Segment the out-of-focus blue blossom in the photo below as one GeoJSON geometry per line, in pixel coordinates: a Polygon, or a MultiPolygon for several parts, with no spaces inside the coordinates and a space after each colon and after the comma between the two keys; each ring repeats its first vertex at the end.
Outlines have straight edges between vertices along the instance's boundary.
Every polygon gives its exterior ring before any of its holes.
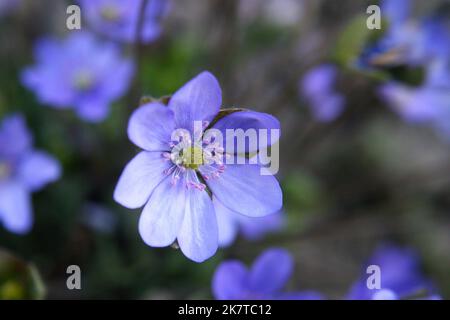
{"type": "Polygon", "coordinates": [[[426,69],[426,78],[423,84],[418,87],[413,87],[397,82],[391,82],[381,86],[379,91],[382,98],[398,113],[408,122],[419,123],[426,123],[432,125],[445,136],[449,137],[450,131],[450,60],[448,56],[442,56],[430,61],[426,69]]]}
{"type": "MultiPolygon", "coordinates": [[[[251,217],[261,217],[279,211],[282,205],[282,195],[280,187],[275,177],[271,175],[261,175],[261,166],[257,164],[224,164],[223,160],[225,156],[222,144],[213,136],[206,137],[194,131],[194,122],[201,122],[206,129],[219,112],[222,102],[222,92],[217,80],[210,72],[203,72],[179,89],[170,99],[168,106],[153,102],[142,106],[133,113],[129,121],[128,134],[131,141],[145,151],[138,154],[126,167],[120,178],[114,194],[115,201],[128,208],[138,208],[145,205],[139,223],[139,232],[144,241],[150,246],[159,247],[169,246],[177,240],[181,250],[189,259],[199,262],[209,258],[216,252],[218,245],[218,228],[213,199],[216,199],[229,209],[251,217]],[[211,192],[213,200],[206,189],[211,192]]],[[[267,114],[250,111],[239,111],[223,117],[212,127],[223,132],[228,129],[280,129],[278,120],[267,114]]],[[[258,151],[249,148],[249,153],[258,151]]]]}
{"type": "Polygon", "coordinates": [[[379,92],[381,98],[385,101],[406,121],[414,123],[424,123],[432,125],[445,136],[450,135],[450,70],[449,66],[450,58],[450,33],[444,20],[438,16],[433,16],[417,21],[410,18],[409,10],[411,4],[409,0],[384,0],[382,4],[382,13],[389,23],[389,27],[386,33],[374,46],[367,49],[360,58],[360,66],[377,67],[389,67],[403,65],[423,68],[425,75],[425,80],[418,87],[396,81],[391,81],[381,86],[379,92]]]}
{"type": "MultiPolygon", "coordinates": [[[[84,16],[92,28],[96,31],[113,39],[126,42],[134,42],[137,38],[137,30],[142,0],[98,0],[94,1],[90,0],[79,0],[84,16]]],[[[148,43],[158,38],[161,33],[161,19],[167,14],[169,3],[167,0],[149,0],[146,9],[144,16],[144,22],[141,32],[141,42],[148,43]]]]}
{"type": "Polygon", "coordinates": [[[31,193],[39,190],[49,183],[58,179],[61,171],[59,163],[56,159],[44,152],[33,149],[32,142],[32,137],[25,125],[24,119],[19,115],[12,115],[3,119],[0,128],[0,222],[6,228],[12,232],[21,234],[29,231],[33,223],[31,200],[31,193]]]}
{"type": "Polygon", "coordinates": [[[345,98],[335,90],[335,84],[337,76],[337,68],[334,66],[329,64],[325,64],[314,68],[307,73],[303,78],[300,84],[301,90],[303,94],[307,99],[312,113],[315,119],[322,122],[329,122],[335,120],[342,112],[344,108],[345,98]]]}
{"type": "Polygon", "coordinates": [[[240,214],[229,209],[223,205],[216,199],[213,200],[218,224],[219,246],[224,247],[231,245],[240,231],[246,239],[253,240],[258,240],[268,233],[279,231],[284,227],[285,222],[283,213],[279,212],[265,216],[266,217],[254,218],[240,214]]]}
{"type": "Polygon", "coordinates": [[[347,299],[358,300],[392,300],[413,298],[432,299],[438,299],[440,298],[436,293],[432,282],[423,275],[420,268],[419,258],[416,252],[410,249],[398,247],[390,245],[385,245],[380,247],[376,250],[363,269],[361,279],[356,282],[352,287],[347,299]],[[369,276],[366,272],[367,266],[374,265],[379,266],[381,273],[381,289],[369,289],[367,286],[367,279],[369,276]]]}
{"type": "Polygon", "coordinates": [[[35,92],[40,102],[60,109],[73,108],[81,119],[92,122],[98,122],[103,120],[107,117],[111,103],[122,96],[128,89],[134,68],[131,60],[123,58],[117,46],[97,41],[91,34],[82,32],[74,32],[66,39],[61,41],[46,38],[39,40],[35,48],[35,54],[36,64],[25,69],[22,74],[22,83],[29,89],[35,92]]]}
{"type": "Polygon", "coordinates": [[[17,8],[21,1],[22,0],[0,0],[0,17],[1,17],[7,14],[16,8],[17,8]]]}
{"type": "Polygon", "coordinates": [[[262,300],[271,299],[294,300],[317,300],[322,299],[322,295],[313,291],[290,292],[288,293],[282,291],[291,276],[294,264],[291,256],[286,250],[277,248],[272,248],[267,250],[257,258],[249,270],[241,261],[232,260],[223,262],[218,267],[214,275],[212,282],[212,289],[214,297],[219,300],[262,300]]]}
{"type": "Polygon", "coordinates": [[[411,5],[410,0],[384,0],[381,4],[381,11],[388,24],[388,28],[382,38],[372,45],[368,47],[363,51],[357,64],[361,67],[366,68],[403,65],[410,65],[414,66],[421,65],[440,55],[448,55],[450,47],[448,40],[448,32],[442,18],[438,17],[431,17],[421,20],[417,20],[410,17],[410,9],[411,5]]]}

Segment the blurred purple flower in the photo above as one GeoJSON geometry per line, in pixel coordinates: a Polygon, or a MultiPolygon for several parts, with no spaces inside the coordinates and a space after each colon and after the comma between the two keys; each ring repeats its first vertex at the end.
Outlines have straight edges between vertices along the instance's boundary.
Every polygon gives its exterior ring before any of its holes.
{"type": "Polygon", "coordinates": [[[336,92],[334,87],[335,85],[337,74],[337,69],[334,65],[325,64],[314,68],[307,73],[303,78],[300,84],[301,90],[303,94],[307,99],[311,108],[311,110],[315,119],[322,122],[329,122],[334,120],[343,112],[345,100],[342,95],[336,92]]]}
{"type": "Polygon", "coordinates": [[[436,293],[431,281],[424,277],[421,271],[417,253],[410,249],[398,247],[390,245],[385,245],[378,248],[364,267],[362,277],[352,287],[347,299],[358,300],[392,300],[412,298],[438,299],[440,298],[436,293]],[[366,270],[368,265],[376,265],[380,267],[381,275],[381,289],[369,289],[366,282],[368,277],[366,270]]]}
{"type": "MultiPolygon", "coordinates": [[[[136,39],[139,16],[142,4],[142,0],[129,0],[125,1],[121,0],[78,0],[87,20],[94,30],[116,40],[128,42],[134,42],[136,39]]],[[[167,14],[169,3],[167,0],[149,0],[145,12],[142,33],[142,42],[148,43],[158,38],[161,32],[160,20],[167,14]]]]}
{"type": "MultiPolygon", "coordinates": [[[[176,239],[184,254],[193,261],[200,262],[206,260],[216,252],[218,245],[218,228],[214,204],[205,187],[226,207],[241,214],[253,217],[260,217],[279,211],[282,205],[282,195],[280,187],[274,176],[260,174],[261,167],[256,164],[223,164],[222,159],[224,150],[212,137],[206,138],[202,136],[196,145],[192,143],[194,121],[200,121],[206,128],[217,115],[222,103],[222,92],[217,80],[210,72],[203,72],[179,89],[171,98],[168,106],[154,102],[140,107],[131,116],[128,129],[129,138],[135,144],[145,150],[137,155],[124,169],[114,193],[115,200],[127,208],[138,208],[145,205],[139,223],[139,232],[144,241],[150,246],[159,247],[170,246],[176,239]],[[184,129],[185,134],[174,138],[175,129],[184,129]],[[200,155],[201,162],[197,161],[194,152],[200,155]]],[[[278,120],[267,114],[250,111],[239,111],[226,116],[216,122],[213,127],[223,132],[227,129],[241,128],[245,130],[249,128],[280,129],[278,120]]],[[[257,152],[250,148],[247,152],[257,152]]]]}
{"type": "Polygon", "coordinates": [[[243,236],[247,239],[252,240],[259,240],[268,233],[279,231],[284,227],[284,215],[282,212],[278,212],[259,218],[250,217],[240,214],[229,209],[223,205],[215,198],[213,202],[215,209],[218,225],[219,247],[225,247],[231,245],[237,237],[238,232],[242,232],[243,236]]]}
{"type": "Polygon", "coordinates": [[[121,97],[128,89],[133,72],[133,65],[130,60],[122,58],[118,46],[98,42],[92,35],[82,32],[74,32],[66,39],[62,41],[46,38],[39,41],[35,48],[35,57],[37,64],[25,69],[22,74],[22,83],[29,89],[34,91],[41,103],[50,105],[56,108],[74,108],[80,118],[92,122],[98,122],[104,120],[108,114],[110,105],[113,101],[121,97]]]}
{"type": "Polygon", "coordinates": [[[426,71],[426,78],[423,84],[418,87],[412,87],[396,82],[391,82],[381,86],[379,92],[381,97],[406,121],[414,123],[425,123],[433,126],[446,137],[450,137],[450,60],[448,57],[436,58],[428,64],[426,71]]]}
{"type": "Polygon", "coordinates": [[[410,9],[411,5],[410,0],[384,0],[381,4],[382,13],[389,24],[386,32],[381,39],[364,50],[357,64],[361,67],[366,68],[384,66],[411,65],[421,65],[439,55],[448,55],[450,51],[450,44],[445,24],[443,19],[437,16],[432,17],[418,21],[410,17],[410,9]]]}
{"type": "Polygon", "coordinates": [[[270,299],[293,300],[319,300],[323,298],[321,294],[313,291],[292,292],[286,293],[282,291],[291,276],[293,269],[293,259],[286,250],[277,248],[272,248],[267,250],[257,258],[249,270],[241,261],[234,260],[226,261],[220,264],[215,273],[212,282],[212,289],[214,297],[219,300],[263,300],[270,299]]]}
{"type": "Polygon", "coordinates": [[[21,234],[28,232],[32,226],[33,220],[31,204],[31,193],[39,190],[49,183],[58,179],[61,171],[59,163],[56,159],[44,152],[32,149],[32,137],[25,125],[24,119],[19,115],[12,115],[3,119],[0,128],[0,221],[9,231],[21,234]]]}

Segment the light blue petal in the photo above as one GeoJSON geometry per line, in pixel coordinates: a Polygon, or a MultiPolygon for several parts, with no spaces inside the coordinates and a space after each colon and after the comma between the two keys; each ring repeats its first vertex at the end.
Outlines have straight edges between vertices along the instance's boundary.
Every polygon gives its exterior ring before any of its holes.
{"type": "Polygon", "coordinates": [[[155,187],[166,177],[163,170],[170,168],[171,164],[169,161],[165,161],[159,152],[141,152],[127,164],[121,176],[114,192],[114,197],[115,201],[128,208],[133,209],[141,207],[146,203],[155,187]]]}
{"type": "Polygon", "coordinates": [[[150,151],[165,151],[169,150],[169,143],[171,139],[171,135],[175,128],[174,118],[172,110],[160,103],[150,103],[136,109],[131,116],[128,128],[128,136],[132,142],[141,148],[150,151]]]}
{"type": "Polygon", "coordinates": [[[23,184],[31,191],[36,191],[42,188],[47,184],[56,181],[61,176],[61,168],[59,162],[55,158],[44,152],[36,151],[26,155],[21,162],[18,168],[18,177],[23,184]]]}
{"type": "Polygon", "coordinates": [[[235,164],[233,165],[227,165],[225,171],[217,178],[211,178],[206,181],[215,196],[228,208],[239,213],[252,217],[262,217],[280,210],[282,206],[282,191],[275,177],[271,175],[261,175],[260,166],[248,164],[235,164]]]}
{"type": "Polygon", "coordinates": [[[193,132],[194,121],[212,121],[213,119],[219,111],[222,103],[222,94],[220,86],[216,78],[210,73],[206,71],[201,73],[187,83],[176,92],[171,98],[169,104],[169,108],[174,111],[175,117],[175,121],[177,128],[183,128],[193,132]]]}
{"type": "Polygon", "coordinates": [[[194,188],[187,189],[187,198],[186,209],[183,222],[177,238],[181,250],[186,257],[196,262],[202,262],[214,255],[218,247],[218,227],[213,205],[208,193],[194,188]]]}
{"type": "Polygon", "coordinates": [[[163,247],[171,245],[176,239],[182,225],[186,209],[187,198],[186,197],[186,185],[182,177],[176,184],[172,184],[172,179],[169,177],[162,181],[154,191],[151,196],[141,215],[139,222],[139,232],[144,242],[150,246],[159,247],[163,247]]]}
{"type": "Polygon", "coordinates": [[[247,290],[248,272],[245,266],[241,262],[237,261],[228,261],[222,263],[217,269],[213,277],[212,286],[213,295],[216,299],[221,300],[242,299],[246,296],[247,290]]]}
{"type": "Polygon", "coordinates": [[[26,233],[30,230],[33,223],[33,219],[32,212],[30,194],[23,185],[16,181],[6,181],[0,183],[0,222],[2,222],[6,229],[12,232],[20,234],[26,233]]]}
{"type": "Polygon", "coordinates": [[[265,251],[254,263],[251,269],[250,274],[249,285],[252,291],[267,294],[271,294],[275,293],[283,288],[291,275],[293,268],[293,261],[290,255],[286,250],[274,248],[265,251]]]}

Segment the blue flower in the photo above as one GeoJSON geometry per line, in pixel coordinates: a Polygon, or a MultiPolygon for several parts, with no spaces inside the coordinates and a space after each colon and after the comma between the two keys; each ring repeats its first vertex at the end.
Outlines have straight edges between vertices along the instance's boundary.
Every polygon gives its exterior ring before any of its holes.
{"type": "Polygon", "coordinates": [[[133,72],[133,65],[131,61],[121,57],[119,49],[115,45],[98,42],[94,37],[87,33],[81,32],[74,32],[67,39],[60,41],[53,39],[41,39],[37,44],[35,50],[35,57],[37,64],[24,70],[22,77],[23,84],[29,89],[34,91],[41,103],[50,105],[56,108],[74,108],[79,117],[87,121],[96,122],[104,120],[108,114],[110,105],[113,101],[121,97],[127,91],[133,72]]]}
{"type": "Polygon", "coordinates": [[[226,247],[232,244],[236,238],[238,233],[241,232],[246,239],[253,240],[260,240],[264,235],[281,230],[285,224],[284,214],[281,212],[274,213],[263,217],[257,218],[250,217],[240,214],[229,209],[223,205],[215,198],[213,202],[215,209],[218,225],[219,246],[226,247]]]}
{"type": "Polygon", "coordinates": [[[312,113],[315,119],[322,122],[329,122],[335,120],[342,112],[344,108],[345,99],[341,94],[337,93],[334,87],[335,85],[337,74],[337,69],[334,65],[325,64],[314,68],[307,73],[303,78],[300,84],[301,90],[303,94],[307,99],[310,105],[312,113]]]}
{"type": "Polygon", "coordinates": [[[385,100],[404,120],[413,123],[423,123],[428,124],[434,127],[442,134],[448,138],[450,135],[450,60],[447,56],[433,60],[429,63],[426,70],[426,78],[423,84],[418,87],[413,87],[397,82],[390,82],[380,87],[379,91],[381,98],[385,100]]]}
{"type": "MultiPolygon", "coordinates": [[[[98,32],[116,40],[127,42],[134,42],[136,39],[139,16],[142,4],[142,0],[98,0],[94,1],[90,0],[79,0],[83,12],[88,22],[92,28],[98,32]]],[[[144,21],[142,31],[142,42],[148,43],[158,38],[161,32],[160,19],[167,14],[169,4],[167,0],[149,0],[146,9],[144,16],[144,21]]]]}
{"type": "Polygon", "coordinates": [[[419,258],[416,252],[410,249],[398,247],[390,245],[385,245],[380,247],[376,250],[363,269],[363,275],[352,287],[348,296],[349,299],[360,300],[392,300],[413,298],[440,299],[436,293],[432,282],[423,275],[420,268],[419,258]],[[366,282],[369,275],[365,274],[368,265],[375,265],[380,268],[381,276],[381,289],[369,289],[366,282]]]}
{"type": "MultiPolygon", "coordinates": [[[[189,258],[197,262],[201,262],[210,257],[216,252],[218,245],[218,229],[214,203],[216,199],[230,210],[252,217],[260,217],[279,211],[282,205],[282,195],[280,187],[273,175],[261,175],[262,167],[257,164],[224,164],[224,158],[237,155],[227,155],[214,136],[201,136],[196,138],[198,131],[194,132],[195,122],[200,122],[205,128],[211,125],[217,131],[224,132],[228,129],[279,129],[279,121],[270,115],[251,111],[240,111],[232,113],[212,123],[218,113],[222,103],[222,93],[217,79],[208,72],[203,72],[187,83],[172,96],[167,107],[161,103],[152,102],[138,108],[132,115],[129,122],[128,133],[130,140],[145,151],[138,154],[124,169],[114,193],[115,200],[127,208],[138,208],[145,205],[139,223],[139,233],[147,244],[154,247],[162,247],[169,246],[177,240],[181,250],[189,258]]],[[[259,150],[247,145],[242,152],[254,153],[259,150]]]]}
{"type": "Polygon", "coordinates": [[[289,253],[285,250],[277,248],[272,248],[267,250],[257,258],[249,270],[242,262],[236,260],[226,261],[220,264],[215,272],[212,283],[212,289],[214,297],[219,300],[262,300],[271,299],[294,300],[314,300],[323,299],[319,293],[312,291],[293,292],[287,293],[282,291],[291,276],[294,264],[292,258],[289,253]]]}
{"type": "Polygon", "coordinates": [[[438,55],[448,55],[450,49],[446,27],[443,19],[437,16],[417,21],[417,20],[410,18],[410,8],[411,4],[409,0],[383,0],[381,6],[381,11],[388,23],[388,29],[381,39],[372,45],[368,46],[362,53],[357,63],[358,66],[364,68],[397,66],[400,65],[411,65],[413,66],[422,65],[438,55]]]}
{"type": "Polygon", "coordinates": [[[49,183],[58,179],[60,175],[60,165],[56,159],[44,152],[38,150],[34,150],[32,146],[32,137],[27,129],[23,119],[20,115],[12,115],[5,118],[2,122],[0,128],[0,221],[9,231],[21,234],[29,231],[33,223],[31,203],[31,193],[39,190],[49,183]]]}

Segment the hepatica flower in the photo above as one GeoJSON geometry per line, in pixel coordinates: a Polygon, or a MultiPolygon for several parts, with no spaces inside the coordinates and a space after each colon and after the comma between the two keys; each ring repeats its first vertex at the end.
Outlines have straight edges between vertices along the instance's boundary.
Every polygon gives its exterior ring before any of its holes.
{"type": "Polygon", "coordinates": [[[256,259],[251,268],[247,268],[244,264],[239,261],[234,260],[222,262],[214,273],[212,284],[212,289],[214,297],[219,300],[262,300],[271,299],[294,300],[315,300],[322,299],[321,294],[311,291],[291,292],[288,293],[282,291],[291,276],[294,264],[292,258],[289,253],[285,250],[277,248],[272,248],[267,250],[256,259]]]}
{"type": "Polygon", "coordinates": [[[426,69],[426,78],[423,84],[417,87],[413,87],[402,83],[392,81],[380,87],[379,93],[382,99],[386,101],[404,120],[413,123],[422,123],[429,124],[435,128],[447,138],[450,136],[450,59],[446,56],[434,60],[430,62],[426,69]]]}
{"type": "MultiPolygon", "coordinates": [[[[200,262],[210,257],[216,252],[218,245],[218,227],[215,208],[220,205],[240,214],[252,217],[261,217],[279,211],[282,205],[282,193],[278,183],[274,176],[260,174],[263,170],[259,164],[228,164],[223,161],[237,154],[227,154],[214,135],[198,134],[198,129],[194,133],[195,122],[200,122],[203,128],[212,127],[218,132],[236,129],[279,129],[279,122],[273,117],[267,114],[250,111],[240,111],[229,114],[217,120],[217,116],[222,102],[221,90],[218,82],[214,76],[208,72],[203,72],[187,83],[172,96],[167,106],[156,102],[146,104],[137,109],[132,115],[129,122],[128,134],[131,141],[143,150],[126,167],[120,178],[114,194],[115,200],[127,208],[138,208],[145,205],[139,221],[139,232],[144,241],[149,245],[155,247],[166,247],[177,241],[182,252],[193,261],[200,262]]],[[[254,153],[258,151],[249,144],[243,149],[237,148],[236,152],[254,153]]],[[[268,144],[276,142],[273,138],[268,144]]]]}
{"type": "Polygon", "coordinates": [[[67,38],[61,41],[46,38],[39,40],[35,48],[35,54],[36,64],[25,69],[22,75],[22,83],[36,94],[40,102],[56,108],[73,108],[80,118],[92,122],[98,122],[104,120],[108,114],[110,105],[113,101],[121,97],[127,91],[133,72],[133,65],[131,61],[122,57],[119,48],[114,45],[100,42],[91,35],[83,32],[74,32],[67,38]]]}
{"type": "Polygon", "coordinates": [[[349,299],[362,300],[387,300],[410,299],[439,299],[432,282],[423,275],[420,266],[419,258],[416,252],[410,249],[389,245],[378,247],[364,268],[362,277],[352,287],[348,297],[349,299]],[[374,265],[380,267],[381,277],[381,289],[369,289],[367,285],[367,279],[369,276],[366,272],[367,266],[374,265]]]}
{"type": "Polygon", "coordinates": [[[337,74],[337,69],[334,65],[325,64],[317,67],[309,71],[302,79],[300,85],[301,92],[307,99],[311,108],[312,113],[315,119],[322,122],[329,122],[335,120],[343,111],[345,100],[343,96],[336,91],[334,87],[335,85],[337,74]]]}
{"type": "Polygon", "coordinates": [[[389,67],[403,65],[411,65],[416,66],[424,64],[436,55],[441,54],[448,49],[448,43],[442,39],[443,33],[446,33],[445,26],[439,17],[433,17],[419,20],[410,17],[411,5],[411,0],[385,0],[381,2],[381,13],[388,23],[387,30],[380,39],[373,44],[364,49],[357,63],[361,68],[382,67],[389,67]]]}
{"type": "Polygon", "coordinates": [[[3,119],[0,128],[0,222],[6,228],[12,232],[21,234],[27,232],[31,228],[33,221],[31,202],[31,193],[39,190],[49,183],[58,179],[60,175],[60,167],[58,161],[46,153],[32,148],[32,138],[25,125],[23,118],[19,115],[12,115],[3,119]]]}
{"type": "MultiPolygon", "coordinates": [[[[92,28],[98,32],[116,40],[127,42],[134,42],[136,39],[140,11],[143,0],[129,0],[125,1],[121,0],[79,0],[84,16],[92,28]]],[[[161,32],[160,20],[167,14],[169,4],[167,0],[149,0],[144,15],[143,26],[141,32],[142,37],[141,41],[145,43],[149,43],[157,38],[161,32]]]]}

